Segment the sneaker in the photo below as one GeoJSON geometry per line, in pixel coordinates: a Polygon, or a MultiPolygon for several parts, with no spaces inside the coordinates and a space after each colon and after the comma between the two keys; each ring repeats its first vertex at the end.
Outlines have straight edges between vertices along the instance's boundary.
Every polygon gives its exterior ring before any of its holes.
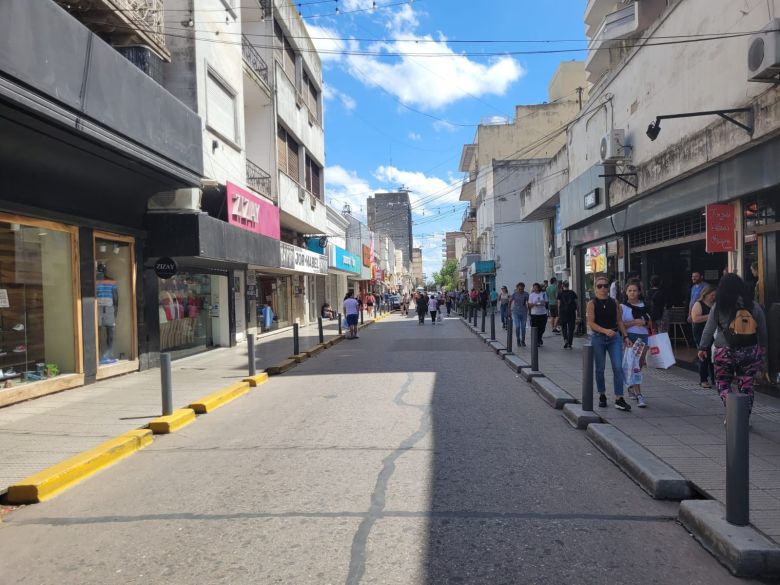
{"type": "Polygon", "coordinates": [[[526,344],[523,340],[520,345],[522,346],[520,347],[526,347],[526,344]]]}
{"type": "Polygon", "coordinates": [[[708,389],[712,388],[712,385],[707,381],[704,381],[699,383],[702,388],[708,389]]]}
{"type": "Polygon", "coordinates": [[[633,386],[629,386],[627,390],[628,394],[630,398],[636,401],[638,396],[638,395],[635,391],[633,386]]]}
{"type": "Polygon", "coordinates": [[[602,408],[606,408],[607,406],[607,402],[606,395],[604,394],[599,394],[599,407],[602,408]]]}
{"type": "Polygon", "coordinates": [[[27,346],[22,344],[15,347],[13,350],[14,353],[25,353],[27,350],[27,346]]]}
{"type": "Polygon", "coordinates": [[[17,331],[17,332],[24,331],[25,327],[24,324],[20,323],[18,323],[12,327],[12,330],[17,331]]]}
{"type": "Polygon", "coordinates": [[[640,408],[645,408],[647,405],[642,395],[643,394],[638,394],[637,397],[637,402],[638,402],[637,406],[640,408]]]}
{"type": "Polygon", "coordinates": [[[615,401],[614,405],[618,410],[629,411],[631,410],[631,406],[626,402],[622,396],[619,396],[615,401]]]}

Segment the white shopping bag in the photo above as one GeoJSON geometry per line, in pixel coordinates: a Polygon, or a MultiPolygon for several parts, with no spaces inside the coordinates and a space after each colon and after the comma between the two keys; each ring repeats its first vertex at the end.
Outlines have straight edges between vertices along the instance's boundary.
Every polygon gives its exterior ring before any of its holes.
{"type": "Polygon", "coordinates": [[[638,385],[642,383],[642,376],[640,362],[642,354],[646,346],[641,340],[637,340],[631,347],[625,349],[623,355],[622,366],[624,378],[624,382],[627,386],[638,385]]]}
{"type": "Polygon", "coordinates": [[[347,320],[345,316],[342,320],[342,328],[344,329],[348,329],[349,327],[348,321],[347,320]]]}
{"type": "Polygon", "coordinates": [[[676,363],[668,333],[658,333],[650,336],[648,341],[649,349],[646,360],[648,365],[655,368],[667,369],[676,363]]]}

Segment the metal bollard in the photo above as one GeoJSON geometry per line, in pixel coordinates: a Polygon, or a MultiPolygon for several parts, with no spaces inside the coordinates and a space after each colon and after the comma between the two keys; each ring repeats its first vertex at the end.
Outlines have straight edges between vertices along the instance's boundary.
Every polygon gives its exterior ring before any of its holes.
{"type": "Polygon", "coordinates": [[[490,338],[491,342],[496,340],[495,331],[495,312],[491,312],[490,327],[490,338]]]}
{"type": "Polygon", "coordinates": [[[255,335],[250,333],[247,337],[248,361],[248,369],[250,377],[256,376],[256,367],[255,344],[255,335]]]}
{"type": "Polygon", "coordinates": [[[364,311],[361,307],[360,316],[360,324],[363,325],[364,323],[364,311]]]}
{"type": "Polygon", "coordinates": [[[531,370],[534,372],[539,372],[538,347],[537,327],[531,327],[531,370]]]}
{"type": "Polygon", "coordinates": [[[726,453],[727,457],[726,484],[726,520],[731,524],[739,526],[745,526],[749,524],[749,419],[750,415],[749,398],[746,394],[738,393],[730,393],[726,400],[726,453]]]}
{"type": "Polygon", "coordinates": [[[298,355],[300,351],[299,342],[299,324],[294,322],[293,327],[293,355],[298,355]]]}
{"type": "Polygon", "coordinates": [[[342,317],[341,313],[337,313],[338,325],[338,335],[342,335],[342,317]]]}
{"type": "Polygon", "coordinates": [[[593,395],[594,375],[593,346],[589,343],[583,346],[582,379],[582,395],[581,402],[583,411],[589,412],[593,412],[593,395]]]}
{"type": "Polygon", "coordinates": [[[511,316],[508,316],[506,321],[507,327],[507,336],[505,345],[507,353],[512,354],[513,338],[513,333],[512,320],[511,316]]]}
{"type": "Polygon", "coordinates": [[[318,317],[318,329],[319,343],[323,343],[324,341],[324,337],[323,326],[322,317],[318,317]]]}
{"type": "Polygon", "coordinates": [[[473,319],[473,324],[475,328],[478,327],[478,318],[479,312],[477,307],[475,306],[474,310],[473,319]]]}
{"type": "Polygon", "coordinates": [[[162,415],[165,416],[171,415],[173,411],[172,384],[171,359],[170,353],[161,353],[160,356],[161,381],[162,399],[162,415]]]}
{"type": "Polygon", "coordinates": [[[485,333],[486,321],[486,309],[483,308],[482,312],[481,325],[481,333],[485,333]]]}

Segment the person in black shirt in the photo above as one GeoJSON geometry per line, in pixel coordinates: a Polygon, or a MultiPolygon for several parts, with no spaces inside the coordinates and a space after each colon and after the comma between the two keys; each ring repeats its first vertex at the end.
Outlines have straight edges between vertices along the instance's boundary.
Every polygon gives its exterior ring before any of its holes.
{"type": "Polygon", "coordinates": [[[557,293],[557,304],[559,324],[564,341],[563,349],[572,349],[574,331],[578,314],[577,295],[569,289],[569,284],[566,280],[560,283],[561,290],[557,293]]]}
{"type": "Polygon", "coordinates": [[[645,296],[645,301],[649,310],[649,314],[653,324],[655,332],[662,333],[667,331],[667,324],[664,318],[666,309],[670,304],[669,296],[663,288],[663,282],[660,276],[652,275],[650,281],[650,287],[645,296]]]}

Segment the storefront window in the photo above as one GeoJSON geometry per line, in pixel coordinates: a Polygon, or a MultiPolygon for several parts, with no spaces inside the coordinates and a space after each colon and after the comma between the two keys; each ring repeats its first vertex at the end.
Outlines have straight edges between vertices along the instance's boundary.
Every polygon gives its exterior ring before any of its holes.
{"type": "Polygon", "coordinates": [[[180,273],[171,278],[159,281],[159,299],[160,343],[161,351],[168,351],[194,349],[203,349],[217,344],[215,338],[219,335],[219,331],[214,331],[212,316],[217,320],[217,327],[220,314],[220,287],[217,281],[220,277],[207,274],[180,273]]]}
{"type": "Polygon", "coordinates": [[[0,222],[0,379],[3,387],[12,387],[22,383],[39,381],[80,370],[76,348],[80,344],[75,325],[75,306],[74,291],[77,285],[73,264],[73,236],[64,228],[60,230],[50,224],[42,224],[38,228],[32,220],[28,226],[23,223],[0,222]]]}
{"type": "Polygon", "coordinates": [[[289,276],[257,276],[258,297],[256,306],[257,316],[257,321],[263,331],[275,329],[289,324],[290,280],[289,276]]]}
{"type": "Polygon", "coordinates": [[[108,365],[121,361],[135,359],[135,326],[133,260],[133,245],[126,240],[95,238],[95,267],[96,277],[95,292],[97,317],[98,349],[98,365],[108,365]]]}

